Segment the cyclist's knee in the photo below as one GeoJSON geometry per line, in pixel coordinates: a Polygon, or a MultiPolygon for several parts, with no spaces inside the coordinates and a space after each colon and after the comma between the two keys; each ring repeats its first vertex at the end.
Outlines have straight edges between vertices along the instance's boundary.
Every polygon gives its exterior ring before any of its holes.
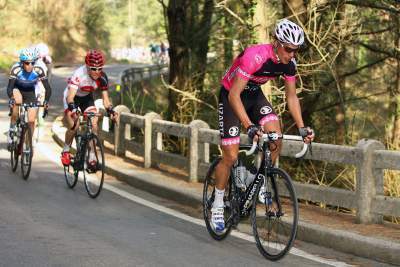
{"type": "Polygon", "coordinates": [[[228,167],[232,167],[235,162],[237,161],[238,155],[237,153],[233,152],[224,153],[222,157],[222,163],[228,167]]]}

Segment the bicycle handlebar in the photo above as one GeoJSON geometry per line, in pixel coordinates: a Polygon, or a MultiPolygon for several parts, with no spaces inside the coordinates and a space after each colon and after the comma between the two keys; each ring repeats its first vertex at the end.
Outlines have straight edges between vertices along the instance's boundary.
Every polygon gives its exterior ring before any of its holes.
{"type": "MultiPolygon", "coordinates": [[[[283,140],[302,141],[303,143],[303,147],[301,151],[295,154],[295,157],[298,158],[302,158],[306,154],[309,149],[309,144],[305,143],[304,142],[302,137],[301,136],[291,135],[283,135],[282,138],[283,140]]],[[[245,152],[247,156],[248,156],[254,153],[257,147],[258,142],[253,142],[252,146],[249,150],[245,152]]],[[[268,134],[263,134],[261,138],[259,139],[268,140],[268,134]]]]}
{"type": "MultiPolygon", "coordinates": [[[[22,106],[24,108],[34,108],[45,107],[45,105],[44,104],[32,103],[22,103],[20,104],[14,103],[13,106],[22,106]]],[[[12,114],[12,107],[10,107],[8,116],[11,116],[12,114]]],[[[46,109],[43,115],[43,118],[47,115],[48,111],[46,109]]]]}

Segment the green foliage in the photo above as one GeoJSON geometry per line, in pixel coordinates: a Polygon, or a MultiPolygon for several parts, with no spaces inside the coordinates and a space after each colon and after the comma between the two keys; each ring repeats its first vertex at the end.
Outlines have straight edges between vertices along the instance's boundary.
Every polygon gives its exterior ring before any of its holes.
{"type": "Polygon", "coordinates": [[[86,28],[86,32],[87,48],[100,48],[105,51],[109,51],[110,45],[109,34],[108,29],[104,28],[105,15],[106,9],[105,1],[95,0],[89,0],[84,3],[83,14],[82,18],[83,24],[86,28]]]}

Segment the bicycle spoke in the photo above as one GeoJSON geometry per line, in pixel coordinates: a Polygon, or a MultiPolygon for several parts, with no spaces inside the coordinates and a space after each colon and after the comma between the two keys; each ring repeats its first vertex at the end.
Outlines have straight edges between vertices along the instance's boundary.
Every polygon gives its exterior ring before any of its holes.
{"type": "Polygon", "coordinates": [[[23,137],[21,141],[22,142],[21,161],[21,169],[23,178],[26,180],[29,178],[32,162],[33,149],[32,144],[32,134],[31,129],[27,124],[22,132],[23,133],[23,137]]]}
{"type": "Polygon", "coordinates": [[[256,197],[253,202],[252,217],[253,232],[256,239],[257,246],[263,256],[271,260],[277,260],[283,257],[289,250],[293,244],[297,232],[298,208],[297,199],[289,176],[284,171],[274,168],[272,174],[267,177],[265,198],[262,204],[256,197]],[[280,194],[278,197],[277,192],[280,194]]]}
{"type": "Polygon", "coordinates": [[[83,170],[85,187],[90,197],[95,198],[100,194],[103,185],[104,179],[104,153],[102,145],[97,136],[93,135],[86,145],[86,149],[84,152],[84,168],[83,170]]]}

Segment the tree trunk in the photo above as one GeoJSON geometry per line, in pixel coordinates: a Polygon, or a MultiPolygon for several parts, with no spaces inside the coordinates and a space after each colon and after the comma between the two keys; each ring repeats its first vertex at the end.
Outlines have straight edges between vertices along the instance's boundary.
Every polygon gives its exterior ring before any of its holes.
{"type": "MultiPolygon", "coordinates": [[[[397,57],[397,68],[395,81],[393,90],[391,90],[391,101],[393,101],[393,108],[392,110],[394,118],[393,123],[392,139],[393,149],[400,149],[400,59],[397,57]]],[[[400,48],[400,20],[399,16],[393,15],[393,19],[395,26],[396,32],[394,35],[394,44],[398,51],[400,48]]]]}
{"type": "Polygon", "coordinates": [[[214,11],[214,0],[205,0],[205,1],[200,22],[193,26],[193,38],[194,44],[190,47],[193,47],[193,55],[192,68],[193,86],[202,93],[203,88],[206,71],[207,62],[208,44],[210,36],[212,16],[214,11]]]}
{"type": "MultiPolygon", "coordinates": [[[[346,143],[346,137],[347,133],[346,128],[346,118],[344,102],[345,80],[346,78],[342,76],[342,75],[345,70],[344,65],[347,59],[345,51],[340,48],[340,52],[335,61],[333,72],[337,79],[337,83],[336,85],[338,93],[338,97],[340,100],[341,104],[337,105],[335,108],[336,113],[335,117],[336,129],[335,140],[336,138],[336,144],[342,144],[346,143]]],[[[341,28],[340,24],[346,24],[344,15],[345,11],[345,6],[344,1],[341,1],[338,11],[336,20],[338,25],[339,30],[341,28]]],[[[341,47],[341,43],[337,44],[341,47]]]]}
{"type": "Polygon", "coordinates": [[[307,18],[307,14],[306,12],[307,10],[303,0],[283,0],[282,3],[284,15],[284,17],[290,17],[290,18],[293,22],[297,22],[296,16],[297,16],[299,20],[304,24],[307,18]]]}
{"type": "MultiPolygon", "coordinates": [[[[189,4],[190,0],[170,0],[167,8],[168,24],[168,33],[170,65],[169,72],[169,84],[182,90],[185,86],[186,81],[188,77],[189,65],[189,49],[187,43],[187,35],[186,31],[187,27],[187,8],[189,4]]],[[[172,120],[174,112],[178,109],[177,105],[178,101],[178,94],[174,91],[170,89],[168,93],[168,108],[166,116],[166,120],[172,120]]]]}

